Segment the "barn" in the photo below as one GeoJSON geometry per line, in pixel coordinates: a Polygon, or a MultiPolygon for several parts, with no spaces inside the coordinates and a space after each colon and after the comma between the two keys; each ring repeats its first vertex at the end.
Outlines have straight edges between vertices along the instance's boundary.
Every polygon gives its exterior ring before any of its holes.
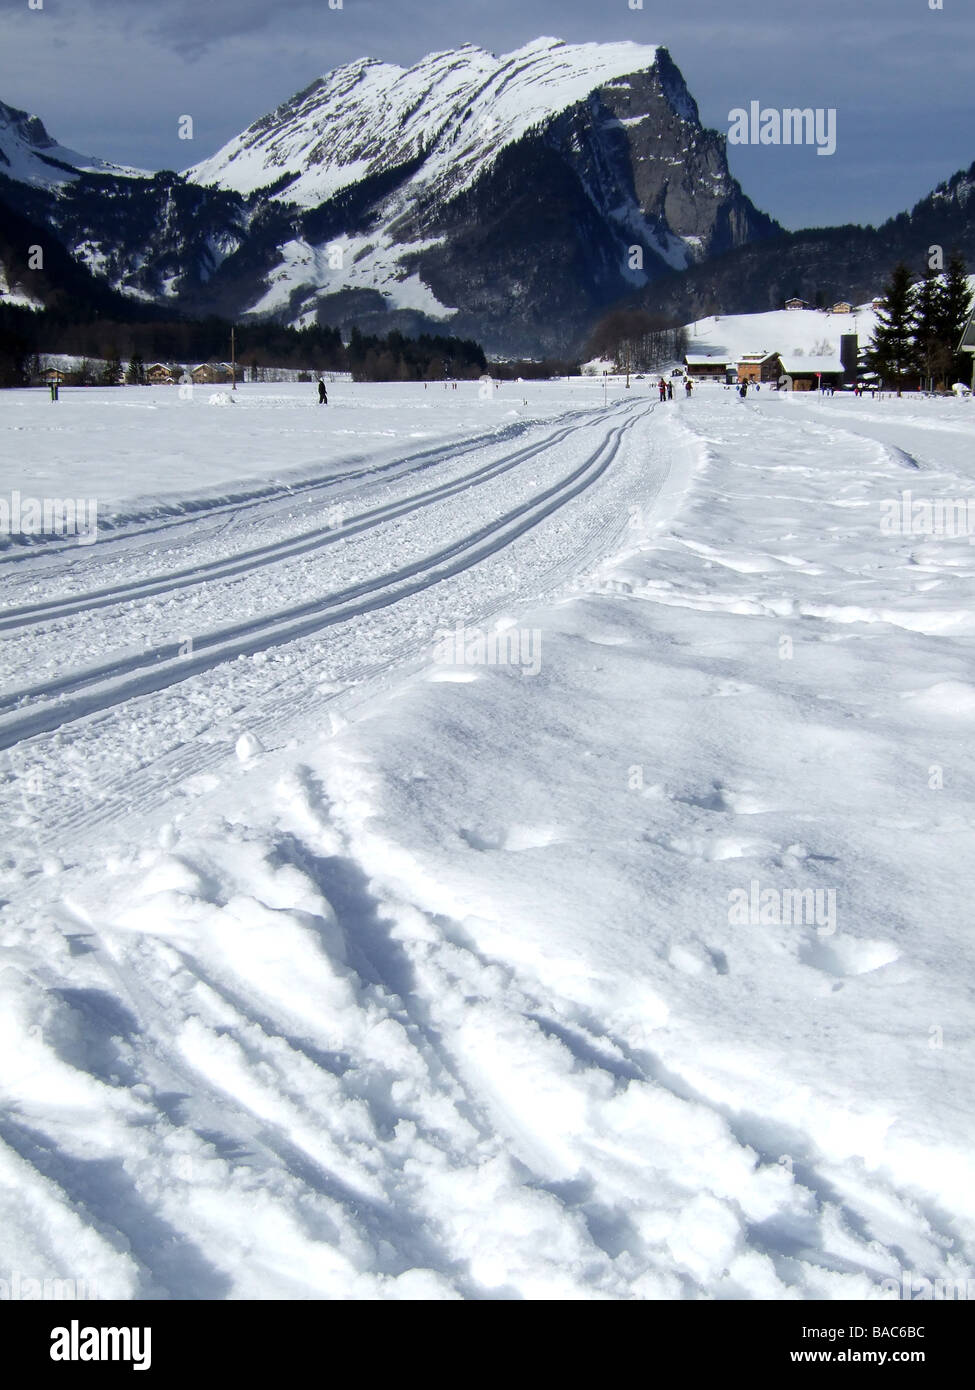
{"type": "Polygon", "coordinates": [[[842,364],[834,359],[791,353],[783,355],[781,359],[784,375],[791,379],[793,391],[818,391],[821,385],[841,389],[846,375],[842,364]]]}
{"type": "Polygon", "coordinates": [[[727,354],[713,353],[715,354],[687,354],[684,359],[687,375],[696,380],[716,380],[725,381],[729,367],[734,370],[736,365],[727,354]]]}

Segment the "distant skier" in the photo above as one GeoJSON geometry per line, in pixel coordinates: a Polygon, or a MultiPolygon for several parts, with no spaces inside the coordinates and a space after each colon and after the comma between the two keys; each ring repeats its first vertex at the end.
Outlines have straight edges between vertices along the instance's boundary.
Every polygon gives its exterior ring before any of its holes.
{"type": "Polygon", "coordinates": [[[318,381],[319,405],[328,405],[327,390],[323,378],[320,377],[318,381]]]}
{"type": "Polygon", "coordinates": [[[668,400],[673,400],[674,396],[673,383],[668,381],[667,384],[667,396],[668,400]]]}
{"type": "Polygon", "coordinates": [[[685,380],[685,387],[686,397],[690,398],[692,394],[693,386],[691,378],[687,377],[685,380]]]}
{"type": "Polygon", "coordinates": [[[739,393],[742,400],[746,399],[748,386],[746,380],[743,380],[739,387],[739,393]]]}
{"type": "Polygon", "coordinates": [[[666,398],[666,385],[662,377],[659,381],[658,391],[659,389],[659,398],[662,403],[666,398]]]}

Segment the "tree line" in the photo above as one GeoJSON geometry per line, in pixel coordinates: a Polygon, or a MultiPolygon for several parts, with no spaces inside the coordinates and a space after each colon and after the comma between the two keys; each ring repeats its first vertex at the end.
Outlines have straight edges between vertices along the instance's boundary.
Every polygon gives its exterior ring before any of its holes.
{"type": "MultiPolygon", "coordinates": [[[[217,317],[195,320],[149,318],[140,322],[95,317],[80,322],[51,309],[35,310],[0,302],[0,387],[26,386],[39,380],[45,355],[65,355],[80,359],[65,379],[76,385],[144,385],[151,364],[229,362],[231,324],[217,317]]],[[[475,340],[427,333],[412,338],[394,330],[384,335],[366,334],[353,326],[346,343],[337,327],[318,325],[297,329],[265,321],[249,322],[235,330],[238,379],[262,380],[266,368],[287,368],[303,372],[349,371],[355,381],[424,381],[474,379],[486,374],[502,379],[538,379],[579,373],[578,363],[566,361],[512,361],[489,364],[482,347],[475,340]]]]}
{"type": "Polygon", "coordinates": [[[484,351],[476,341],[447,336],[424,334],[410,339],[398,331],[393,331],[384,336],[366,335],[353,326],[345,352],[346,366],[355,381],[408,381],[476,378],[488,370],[484,351]]]}
{"type": "MultiPolygon", "coordinates": [[[[79,320],[66,311],[47,309],[36,310],[0,302],[0,386],[29,385],[32,367],[41,355],[68,355],[82,359],[78,375],[85,378],[83,384],[114,384],[122,379],[121,362],[137,363],[137,374],[132,380],[138,381],[138,364],[182,362],[230,361],[231,324],[215,316],[197,320],[163,318],[153,313],[140,320],[130,321],[93,315],[79,320]],[[91,364],[95,359],[108,365],[97,370],[91,364]]],[[[265,321],[249,323],[237,335],[239,361],[246,366],[312,367],[318,370],[347,370],[346,353],[339,328],[317,325],[297,329],[265,321]]]]}
{"type": "Polygon", "coordinates": [[[586,349],[587,356],[612,360],[615,372],[643,372],[654,371],[670,361],[683,359],[687,349],[688,339],[686,329],[665,317],[637,309],[616,309],[605,315],[596,325],[586,349]]]}
{"type": "Polygon", "coordinates": [[[898,263],[892,271],[881,300],[876,328],[866,354],[866,364],[890,389],[947,389],[956,381],[967,381],[972,369],[966,354],[959,352],[959,344],[973,307],[965,260],[959,252],[953,252],[945,269],[929,265],[917,276],[905,262],[898,263]]]}

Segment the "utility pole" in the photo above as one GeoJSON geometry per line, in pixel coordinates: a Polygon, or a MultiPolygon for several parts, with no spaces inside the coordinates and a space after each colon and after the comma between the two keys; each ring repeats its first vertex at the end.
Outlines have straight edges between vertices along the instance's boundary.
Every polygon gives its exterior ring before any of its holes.
{"type": "Polygon", "coordinates": [[[231,327],[231,357],[232,379],[232,389],[236,391],[236,363],[235,340],[235,327],[231,327]]]}

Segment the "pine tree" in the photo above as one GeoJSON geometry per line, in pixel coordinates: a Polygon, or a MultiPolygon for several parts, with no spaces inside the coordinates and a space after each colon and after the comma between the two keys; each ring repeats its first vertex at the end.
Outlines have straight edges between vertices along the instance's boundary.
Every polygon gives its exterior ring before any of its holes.
{"type": "Polygon", "coordinates": [[[942,382],[950,367],[951,349],[946,343],[944,333],[942,300],[943,296],[942,277],[938,271],[929,267],[915,289],[914,303],[915,323],[915,368],[921,376],[923,384],[929,389],[934,389],[936,382],[942,382]]]}
{"type": "Polygon", "coordinates": [[[125,379],[128,384],[135,385],[141,385],[146,384],[145,368],[142,356],[137,352],[132,354],[126,374],[125,379]]]}
{"type": "Polygon", "coordinates": [[[118,348],[112,348],[101,374],[101,384],[109,386],[117,386],[121,384],[123,377],[123,370],[118,348]]]}
{"type": "Polygon", "coordinates": [[[967,354],[959,353],[957,349],[972,308],[972,294],[969,288],[966,263],[962,254],[955,250],[951,256],[942,281],[937,312],[940,338],[944,345],[946,359],[945,366],[949,386],[955,381],[966,381],[970,369],[967,363],[967,354]]]}
{"type": "Polygon", "coordinates": [[[882,383],[896,386],[897,394],[901,394],[905,379],[915,366],[915,345],[914,338],[915,320],[912,289],[914,278],[908,266],[901,261],[894,269],[883,294],[876,328],[870,344],[869,359],[872,370],[878,373],[882,383]]]}

